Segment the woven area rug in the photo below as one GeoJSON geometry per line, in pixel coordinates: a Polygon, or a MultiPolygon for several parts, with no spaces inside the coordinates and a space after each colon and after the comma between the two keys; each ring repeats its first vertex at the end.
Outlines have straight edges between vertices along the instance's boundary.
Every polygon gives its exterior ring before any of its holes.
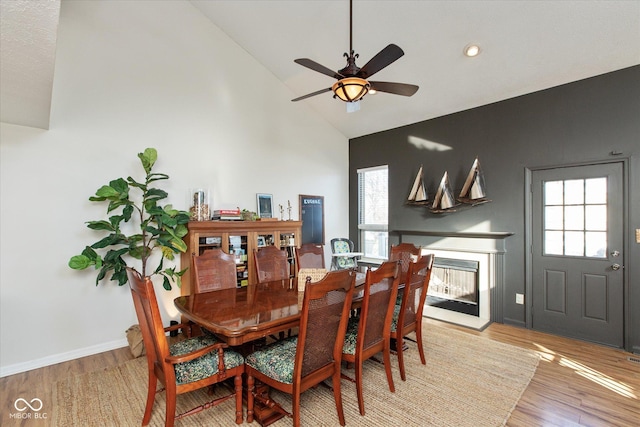
{"type": "MultiPolygon", "coordinates": [[[[456,427],[503,426],[534,374],[539,360],[533,352],[454,330],[428,324],[423,332],[427,362],[426,367],[420,363],[416,344],[408,341],[409,349],[405,354],[407,381],[401,381],[397,366],[397,356],[391,355],[396,393],[389,392],[383,365],[371,360],[366,362],[364,372],[365,417],[359,416],[355,385],[348,380],[342,380],[342,392],[346,423],[353,426],[447,426],[456,427]]],[[[142,357],[115,367],[69,378],[56,384],[53,391],[54,409],[51,420],[53,426],[139,426],[143,415],[147,383],[146,361],[142,357]]],[[[301,424],[308,426],[339,426],[332,393],[327,387],[317,387],[302,394],[301,424]]],[[[230,400],[220,405],[176,422],[176,426],[234,426],[234,401],[230,400]]],[[[205,391],[198,391],[178,397],[178,411],[182,412],[205,401],[207,397],[205,391]]],[[[150,426],[164,426],[164,392],[156,395],[156,403],[150,426]]],[[[275,391],[271,395],[287,409],[291,409],[289,396],[275,391]]],[[[271,425],[278,427],[292,425],[292,419],[284,418],[271,425]]],[[[346,374],[353,377],[353,370],[345,370],[346,374]]]]}

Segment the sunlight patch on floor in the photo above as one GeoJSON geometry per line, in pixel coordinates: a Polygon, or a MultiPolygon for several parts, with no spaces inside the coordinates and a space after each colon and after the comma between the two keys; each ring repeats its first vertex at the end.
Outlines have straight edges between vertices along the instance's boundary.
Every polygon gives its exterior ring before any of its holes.
{"type": "Polygon", "coordinates": [[[593,369],[581,363],[564,356],[539,344],[533,343],[538,348],[537,352],[542,361],[552,362],[557,361],[558,365],[572,369],[576,374],[581,376],[624,397],[638,399],[638,395],[635,393],[634,388],[627,384],[593,369]]]}

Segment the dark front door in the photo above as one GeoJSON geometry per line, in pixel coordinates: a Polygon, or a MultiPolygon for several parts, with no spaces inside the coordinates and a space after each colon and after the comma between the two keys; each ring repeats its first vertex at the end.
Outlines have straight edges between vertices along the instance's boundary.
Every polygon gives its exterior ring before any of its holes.
{"type": "Polygon", "coordinates": [[[624,305],[622,253],[623,243],[623,168],[621,162],[595,165],[558,168],[532,172],[532,325],[533,329],[623,348],[624,326],[624,305]]]}

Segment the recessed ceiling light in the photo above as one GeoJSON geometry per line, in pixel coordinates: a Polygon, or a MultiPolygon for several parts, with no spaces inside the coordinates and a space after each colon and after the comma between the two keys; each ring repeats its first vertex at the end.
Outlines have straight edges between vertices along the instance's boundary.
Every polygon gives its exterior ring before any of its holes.
{"type": "Polygon", "coordinates": [[[465,55],[469,57],[473,57],[477,56],[480,52],[480,48],[478,45],[474,44],[470,44],[466,46],[465,47],[463,51],[465,55]]]}

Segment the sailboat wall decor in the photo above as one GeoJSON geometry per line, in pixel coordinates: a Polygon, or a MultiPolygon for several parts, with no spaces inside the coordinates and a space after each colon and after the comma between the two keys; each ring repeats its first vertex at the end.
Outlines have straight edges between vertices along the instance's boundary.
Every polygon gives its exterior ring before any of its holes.
{"type": "Polygon", "coordinates": [[[423,168],[421,165],[419,170],[414,181],[411,191],[407,199],[407,204],[414,205],[428,205],[428,195],[424,184],[423,173],[423,168]]]}
{"type": "Polygon", "coordinates": [[[431,206],[430,211],[434,213],[455,212],[454,207],[458,205],[458,204],[453,196],[449,183],[448,175],[448,171],[445,171],[431,206]]]}
{"type": "Polygon", "coordinates": [[[473,206],[491,201],[486,198],[486,194],[484,178],[478,158],[476,158],[468,174],[462,189],[459,195],[458,200],[463,203],[470,204],[473,206]]]}

